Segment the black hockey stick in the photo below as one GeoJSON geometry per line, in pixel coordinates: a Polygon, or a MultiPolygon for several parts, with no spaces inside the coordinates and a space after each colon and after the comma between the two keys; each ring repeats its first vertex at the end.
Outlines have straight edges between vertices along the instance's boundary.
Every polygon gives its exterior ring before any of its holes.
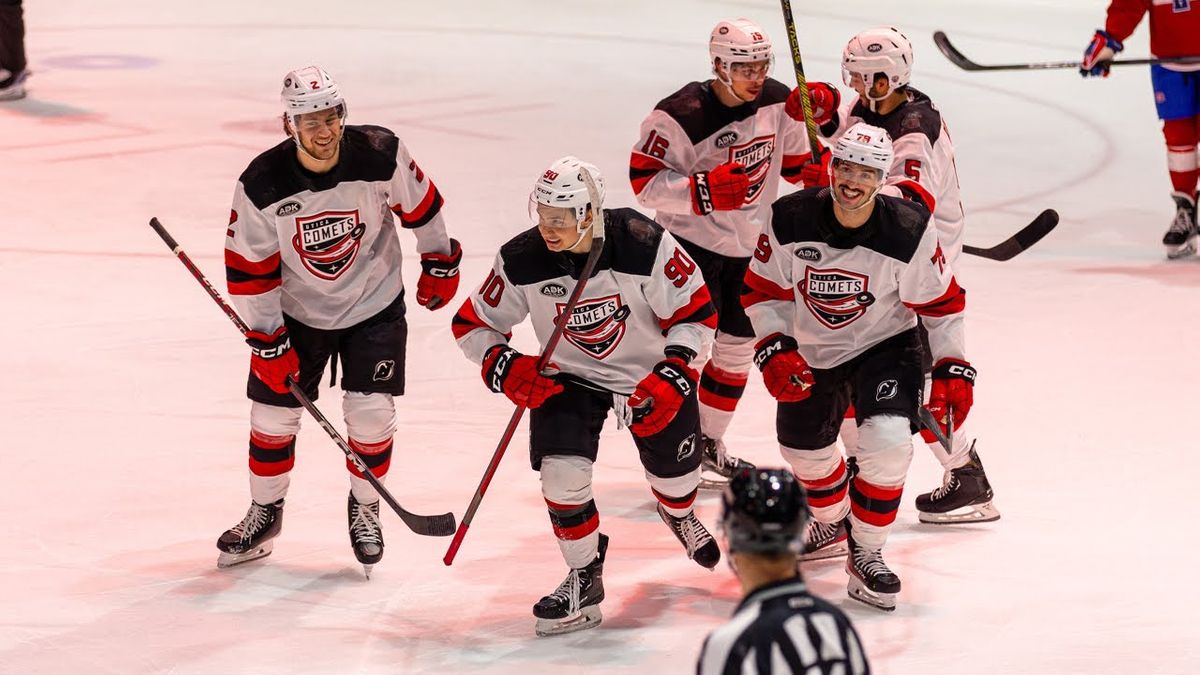
{"type": "MultiPolygon", "coordinates": [[[[966,71],[995,71],[1061,69],[1079,69],[1082,65],[1081,61],[1038,62],[995,65],[982,65],[969,59],[951,43],[943,31],[935,31],[932,38],[941,52],[955,65],[966,71]]],[[[1110,61],[1111,66],[1160,64],[1171,63],[1191,64],[1200,63],[1200,56],[1118,59],[1110,61]]]]}
{"type": "MultiPolygon", "coordinates": [[[[414,514],[404,509],[376,477],[344,439],[294,381],[289,377],[287,383],[292,393],[301,404],[317,421],[343,452],[347,458],[372,485],[382,498],[414,533],[426,536],[450,536],[455,530],[455,519],[452,513],[429,516],[414,514]]],[[[150,221],[150,225],[244,336],[250,330],[235,310],[211,284],[155,216],[150,221]]]]}
{"type": "MultiPolygon", "coordinates": [[[[551,357],[597,263],[604,246],[604,218],[598,191],[592,177],[587,170],[581,167],[581,173],[588,190],[593,222],[593,238],[591,248],[577,282],[562,311],[554,322],[554,328],[537,362],[537,372],[543,372],[549,364],[551,357]]],[[[517,405],[497,445],[486,469],[443,559],[445,566],[451,566],[484,495],[526,409],[524,405],[517,405]]]]}
{"type": "Polygon", "coordinates": [[[953,433],[953,419],[952,415],[948,417],[948,423],[949,435],[943,431],[930,411],[924,406],[920,406],[918,410],[918,415],[921,421],[924,425],[936,438],[948,455],[952,454],[952,442],[950,437],[953,433]]]}
{"type": "Polygon", "coordinates": [[[781,6],[788,35],[794,69],[801,101],[804,119],[810,146],[810,161],[814,164],[820,164],[820,153],[816,150],[819,146],[817,126],[813,117],[811,98],[807,87],[790,0],[781,0],[781,6]]]}
{"type": "Polygon", "coordinates": [[[964,253],[998,261],[1007,261],[1034,245],[1043,238],[1056,227],[1059,221],[1059,214],[1054,209],[1047,209],[1041,213],[1029,224],[1007,239],[994,246],[986,248],[964,245],[963,249],[964,253]]]}

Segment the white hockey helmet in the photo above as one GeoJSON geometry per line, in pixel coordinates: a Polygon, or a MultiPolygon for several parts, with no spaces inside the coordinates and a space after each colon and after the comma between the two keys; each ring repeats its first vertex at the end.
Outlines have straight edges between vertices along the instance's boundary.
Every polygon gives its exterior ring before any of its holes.
{"type": "Polygon", "coordinates": [[[836,142],[831,149],[832,160],[852,163],[875,169],[880,172],[880,179],[888,174],[894,157],[892,140],[885,129],[860,122],[850,127],[836,142]]]}
{"type": "Polygon", "coordinates": [[[908,38],[893,26],[880,26],[863,31],[852,38],[843,50],[842,71],[844,83],[851,87],[854,75],[861,77],[869,91],[878,74],[882,74],[887,78],[888,88],[883,97],[910,83],[913,58],[912,46],[908,38]]]}
{"type": "Polygon", "coordinates": [[[710,59],[720,59],[725,63],[772,61],[773,57],[771,40],[764,30],[757,24],[745,18],[739,18],[731,21],[725,20],[718,23],[711,32],[709,45],[710,59]]]}
{"type": "Polygon", "coordinates": [[[536,181],[530,196],[530,216],[534,223],[538,223],[537,205],[572,209],[578,232],[584,233],[591,225],[584,227],[583,223],[587,216],[591,202],[586,184],[583,177],[583,171],[587,170],[596,186],[600,202],[604,203],[605,187],[604,180],[596,166],[572,156],[565,156],[552,163],[536,181]]]}
{"type": "Polygon", "coordinates": [[[294,126],[296,118],[301,114],[335,108],[339,108],[339,113],[344,120],[347,116],[346,103],[340,92],[338,85],[326,71],[316,66],[309,66],[289,71],[284,77],[281,96],[285,114],[289,122],[294,126]]]}

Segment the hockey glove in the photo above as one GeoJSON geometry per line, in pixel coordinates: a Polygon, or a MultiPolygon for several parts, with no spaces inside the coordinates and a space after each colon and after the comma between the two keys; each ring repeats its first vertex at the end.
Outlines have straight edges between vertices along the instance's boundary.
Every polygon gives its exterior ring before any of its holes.
{"type": "Polygon", "coordinates": [[[247,344],[252,348],[251,372],[274,392],[282,394],[290,393],[286,381],[289,376],[298,381],[299,375],[299,363],[297,355],[291,348],[289,336],[285,326],[281,326],[270,335],[257,331],[248,331],[245,335],[247,344]]]}
{"type": "Polygon", "coordinates": [[[829,168],[832,156],[830,149],[818,142],[817,155],[820,161],[817,163],[807,162],[801,170],[800,179],[805,188],[822,187],[828,187],[831,183],[829,168]]]}
{"type": "Polygon", "coordinates": [[[505,394],[514,404],[535,410],[547,399],[563,390],[562,385],[552,378],[540,374],[537,370],[537,359],[531,356],[524,355],[506,345],[495,345],[486,353],[482,367],[482,376],[485,383],[493,392],[505,394]]]}
{"type": "Polygon", "coordinates": [[[976,371],[968,362],[956,359],[947,358],[939,361],[933,368],[929,401],[927,407],[939,424],[943,432],[948,434],[947,423],[947,413],[953,415],[954,425],[959,426],[966,418],[973,403],[973,387],[976,377],[976,371]]]}
{"type": "MultiPolygon", "coordinates": [[[[840,104],[840,92],[832,85],[821,82],[807,83],[814,123],[818,126],[823,126],[831,122],[840,104]]],[[[804,123],[804,118],[800,91],[797,86],[789,95],[785,103],[785,113],[795,121],[804,123]]]]}
{"type": "Polygon", "coordinates": [[[744,205],[749,188],[749,179],[742,164],[730,162],[718,166],[707,172],[698,172],[691,177],[691,186],[693,201],[693,210],[699,215],[706,215],[714,210],[721,211],[735,210],[744,205]]]}
{"type": "Polygon", "coordinates": [[[662,431],[673,421],[686,399],[694,394],[699,375],[680,356],[670,356],[655,365],[652,371],[637,384],[634,394],[629,398],[629,405],[635,412],[634,421],[630,426],[631,432],[640,437],[652,436],[662,431]]]}
{"type": "Polygon", "coordinates": [[[1104,30],[1097,30],[1085,51],[1081,64],[1080,73],[1083,77],[1094,76],[1108,77],[1110,73],[1111,62],[1115,54],[1123,50],[1123,44],[1104,30]]]}
{"type": "Polygon", "coordinates": [[[452,238],[450,242],[451,250],[449,255],[437,253],[425,253],[421,255],[422,272],[418,281],[416,297],[418,303],[430,310],[436,310],[446,305],[456,293],[459,283],[459,266],[462,256],[462,252],[459,242],[452,238]]]}
{"type": "Polygon", "coordinates": [[[780,402],[795,402],[803,400],[809,396],[815,380],[810,368],[798,351],[795,339],[779,332],[765,338],[757,344],[754,360],[755,364],[763,374],[764,383],[769,393],[780,402]]]}

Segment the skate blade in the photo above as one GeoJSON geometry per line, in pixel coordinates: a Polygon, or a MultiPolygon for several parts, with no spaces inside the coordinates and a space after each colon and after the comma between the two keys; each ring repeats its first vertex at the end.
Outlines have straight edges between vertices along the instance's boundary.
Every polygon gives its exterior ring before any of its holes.
{"type": "Polygon", "coordinates": [[[363,567],[364,574],[368,582],[371,578],[371,573],[374,565],[370,564],[364,564],[363,567]]]}
{"type": "Polygon", "coordinates": [[[982,504],[966,506],[954,511],[943,513],[931,513],[918,511],[918,518],[921,523],[942,525],[949,524],[962,524],[992,522],[1000,519],[1001,515],[991,500],[982,504]]]}
{"type": "Polygon", "coordinates": [[[698,487],[703,490],[716,491],[722,491],[729,485],[729,479],[722,477],[710,478],[701,476],[698,487]]]}
{"type": "Polygon", "coordinates": [[[269,540],[256,547],[241,553],[230,553],[224,552],[220,553],[217,563],[217,567],[222,569],[234,566],[268,556],[273,550],[273,541],[269,540]]]}
{"type": "Polygon", "coordinates": [[[1167,247],[1166,257],[1171,260],[1184,258],[1193,255],[1197,250],[1194,237],[1186,243],[1178,247],[1167,247]]]}
{"type": "Polygon", "coordinates": [[[799,559],[804,562],[808,562],[840,557],[844,557],[848,555],[849,549],[845,539],[843,539],[811,552],[802,554],[799,559]]]}
{"type": "Polygon", "coordinates": [[[535,630],[537,636],[544,637],[566,634],[596,627],[602,622],[602,616],[599,605],[593,605],[582,609],[578,615],[565,619],[537,619],[535,630]]]}
{"type": "Polygon", "coordinates": [[[888,593],[879,593],[869,590],[857,577],[851,576],[848,585],[847,592],[849,597],[865,604],[884,611],[894,611],[896,607],[896,594],[888,593]]]}

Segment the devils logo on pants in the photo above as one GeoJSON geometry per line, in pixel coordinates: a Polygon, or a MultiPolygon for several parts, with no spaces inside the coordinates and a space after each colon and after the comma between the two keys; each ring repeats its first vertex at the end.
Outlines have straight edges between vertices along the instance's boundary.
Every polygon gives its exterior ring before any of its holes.
{"type": "Polygon", "coordinates": [[[825,326],[832,329],[842,328],[861,317],[875,298],[868,290],[869,276],[839,269],[820,269],[805,267],[805,276],[800,289],[807,308],[825,326]]]}
{"type": "MultiPolygon", "coordinates": [[[[569,342],[596,359],[603,359],[613,351],[622,339],[626,331],[625,320],[631,311],[622,303],[620,294],[594,299],[580,300],[568,321],[563,335],[569,342]]],[[[565,303],[556,303],[556,315],[560,315],[565,308],[565,303]]]]}
{"type": "Polygon", "coordinates": [[[357,210],[349,211],[326,211],[315,215],[296,218],[297,233],[291,241],[306,269],[322,279],[331,280],[337,279],[356,259],[365,227],[359,219],[357,210]]]}

